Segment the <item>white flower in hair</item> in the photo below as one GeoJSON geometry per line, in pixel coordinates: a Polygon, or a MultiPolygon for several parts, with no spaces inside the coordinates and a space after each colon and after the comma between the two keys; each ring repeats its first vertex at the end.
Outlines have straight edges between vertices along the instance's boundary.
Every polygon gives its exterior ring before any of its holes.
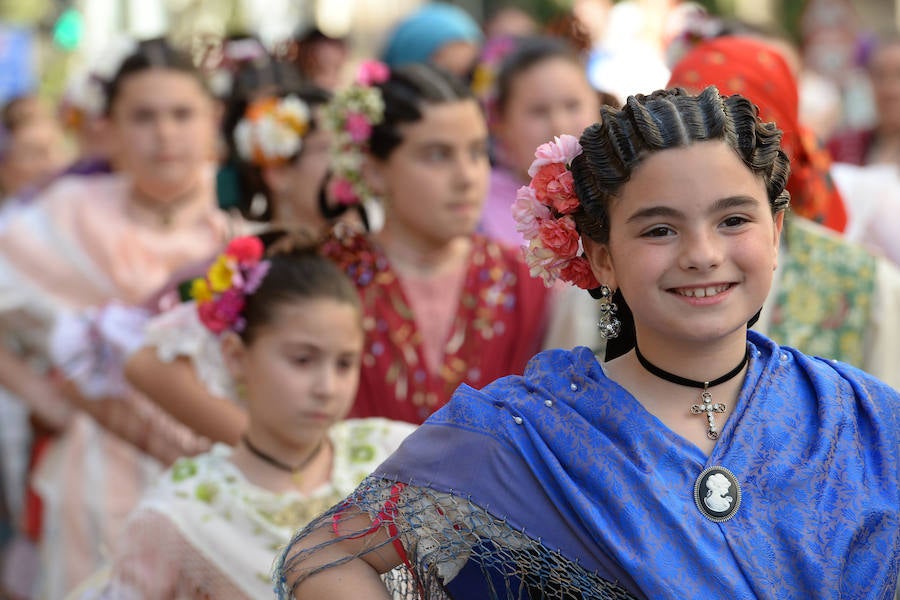
{"type": "Polygon", "coordinates": [[[256,132],[256,142],[264,156],[269,157],[289,158],[299,152],[302,146],[302,138],[292,129],[271,115],[267,115],[257,123],[256,132]]]}
{"type": "Polygon", "coordinates": [[[282,121],[290,128],[298,131],[307,129],[311,118],[310,110],[307,104],[294,95],[290,95],[282,99],[277,108],[277,113],[278,119],[282,121]]]}
{"type": "Polygon", "coordinates": [[[311,115],[308,105],[294,94],[283,98],[264,98],[251,103],[246,110],[244,116],[235,128],[233,136],[236,148],[241,159],[262,166],[274,166],[284,163],[299,152],[302,147],[303,137],[309,130],[311,115]]]}

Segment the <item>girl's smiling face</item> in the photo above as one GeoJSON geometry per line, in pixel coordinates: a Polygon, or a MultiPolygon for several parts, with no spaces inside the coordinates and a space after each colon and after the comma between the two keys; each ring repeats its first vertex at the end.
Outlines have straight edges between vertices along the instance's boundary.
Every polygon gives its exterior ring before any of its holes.
{"type": "Polygon", "coordinates": [[[633,313],[640,347],[663,346],[720,342],[737,335],[744,339],[746,322],[760,309],[771,287],[784,213],[773,217],[764,182],[746,167],[734,151],[724,141],[707,141],[655,153],[642,162],[609,206],[610,235],[608,244],[586,241],[587,253],[599,282],[620,289],[633,313]]]}

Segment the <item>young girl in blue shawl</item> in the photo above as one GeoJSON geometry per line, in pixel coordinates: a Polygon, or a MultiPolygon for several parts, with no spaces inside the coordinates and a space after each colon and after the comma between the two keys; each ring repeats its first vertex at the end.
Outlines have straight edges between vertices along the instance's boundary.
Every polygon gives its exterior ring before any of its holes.
{"type": "Polygon", "coordinates": [[[530,187],[521,189],[514,209],[526,239],[532,272],[550,282],[559,277],[591,290],[602,304],[600,324],[615,357],[600,363],[586,347],[537,354],[523,376],[501,378],[480,391],[464,386],[350,496],[297,535],[276,565],[275,582],[281,598],[783,598],[893,598],[900,555],[900,394],[866,374],[842,363],[809,357],[748,330],[770,289],[788,195],[784,190],[790,169],[775,124],[760,122],[755,106],[739,95],[723,97],[711,86],[695,97],[676,89],[631,97],[621,110],[604,107],[602,123],[586,128],[579,141],[566,137],[537,149],[530,187]]]}

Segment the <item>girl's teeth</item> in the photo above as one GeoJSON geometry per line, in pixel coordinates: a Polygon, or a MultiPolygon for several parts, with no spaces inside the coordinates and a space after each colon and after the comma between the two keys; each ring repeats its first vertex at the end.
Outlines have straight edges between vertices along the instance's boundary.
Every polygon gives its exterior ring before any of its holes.
{"type": "Polygon", "coordinates": [[[715,295],[724,291],[728,288],[727,284],[722,286],[715,286],[703,288],[694,288],[682,289],[677,292],[683,296],[702,298],[715,295]]]}

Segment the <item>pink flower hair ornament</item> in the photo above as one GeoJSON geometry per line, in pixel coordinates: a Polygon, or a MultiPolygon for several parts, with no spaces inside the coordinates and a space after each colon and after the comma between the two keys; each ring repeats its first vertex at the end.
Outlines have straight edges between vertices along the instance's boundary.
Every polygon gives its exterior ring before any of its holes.
{"type": "Polygon", "coordinates": [[[356,79],[353,84],[335,94],[323,110],[323,125],[334,135],[331,154],[332,177],[330,187],[334,199],[341,205],[355,205],[373,196],[362,175],[362,166],[373,128],[382,122],[384,115],[384,102],[379,89],[375,86],[386,81],[390,75],[389,67],[379,61],[364,61],[359,68],[356,79]]]}
{"type": "Polygon", "coordinates": [[[256,236],[246,236],[233,239],[222,254],[218,256],[208,270],[206,276],[194,279],[191,284],[190,295],[196,303],[200,321],[211,331],[217,335],[229,330],[239,333],[247,326],[242,316],[247,296],[255,292],[261,284],[271,265],[268,260],[263,260],[264,248],[262,241],[256,236]]]}
{"type": "Polygon", "coordinates": [[[533,277],[541,278],[546,286],[550,287],[559,279],[587,290],[599,287],[599,283],[593,274],[584,255],[581,239],[572,215],[580,206],[574,187],[574,181],[569,168],[573,159],[583,151],[576,137],[564,134],[538,147],[535,153],[535,159],[527,172],[532,178],[530,185],[519,188],[512,210],[517,229],[529,244],[523,248],[526,262],[533,277]]]}

